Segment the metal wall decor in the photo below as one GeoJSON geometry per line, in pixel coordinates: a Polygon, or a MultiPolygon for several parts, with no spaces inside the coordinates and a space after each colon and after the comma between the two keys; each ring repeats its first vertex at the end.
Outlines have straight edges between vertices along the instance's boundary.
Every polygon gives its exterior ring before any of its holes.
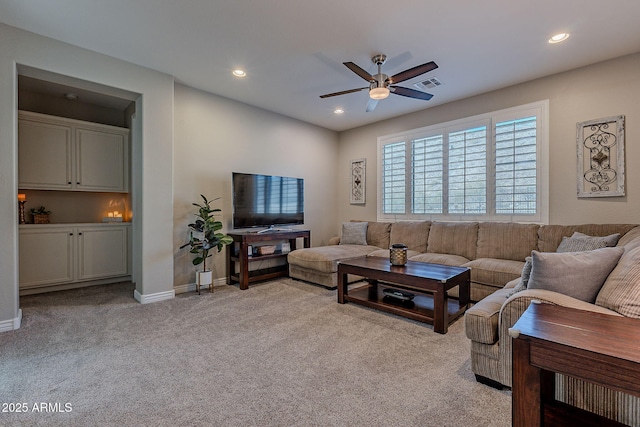
{"type": "Polygon", "coordinates": [[[578,156],[577,191],[578,197],[609,197],[625,195],[624,152],[624,115],[593,120],[577,123],[577,152],[578,156]]]}
{"type": "Polygon", "coordinates": [[[366,184],[366,159],[351,160],[351,183],[350,204],[365,204],[366,184]]]}

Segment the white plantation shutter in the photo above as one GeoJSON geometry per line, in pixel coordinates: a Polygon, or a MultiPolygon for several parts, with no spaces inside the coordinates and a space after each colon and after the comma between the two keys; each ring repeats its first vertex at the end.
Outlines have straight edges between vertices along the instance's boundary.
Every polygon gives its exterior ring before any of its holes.
{"type": "Polygon", "coordinates": [[[383,170],[382,179],[382,200],[383,202],[382,211],[387,214],[405,214],[406,180],[406,142],[395,142],[384,145],[382,156],[382,166],[383,170]]]}
{"type": "Polygon", "coordinates": [[[413,180],[412,205],[412,210],[414,214],[443,214],[444,192],[444,152],[443,143],[444,139],[443,135],[437,135],[435,136],[412,140],[412,176],[413,180]]]}
{"type": "Polygon", "coordinates": [[[536,133],[537,127],[536,116],[498,123],[496,125],[495,162],[496,198],[496,214],[531,214],[536,212],[537,200],[537,190],[536,133]]]}
{"type": "Polygon", "coordinates": [[[380,170],[378,192],[378,220],[465,220],[546,222],[548,218],[548,100],[419,129],[402,134],[391,135],[378,138],[380,170]]]}
{"type": "Polygon", "coordinates": [[[486,158],[487,132],[485,126],[451,133],[448,136],[449,147],[448,164],[448,213],[453,214],[486,214],[487,201],[487,173],[486,158]]]}

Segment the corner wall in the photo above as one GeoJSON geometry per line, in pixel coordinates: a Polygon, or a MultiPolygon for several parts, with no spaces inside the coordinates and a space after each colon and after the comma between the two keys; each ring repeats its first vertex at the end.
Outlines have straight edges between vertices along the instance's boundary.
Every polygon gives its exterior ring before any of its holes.
{"type": "Polygon", "coordinates": [[[138,185],[139,208],[134,212],[135,234],[140,246],[138,259],[140,264],[136,293],[144,297],[172,294],[173,242],[171,229],[165,225],[173,223],[172,192],[173,175],[172,166],[173,132],[173,77],[164,74],[2,24],[0,24],[0,243],[0,330],[13,329],[19,325],[18,260],[17,171],[17,66],[22,65],[36,69],[139,94],[141,137],[135,141],[143,158],[138,158],[132,182],[138,185]]]}
{"type": "MultiPolygon", "coordinates": [[[[232,229],[232,194],[231,181],[232,171],[303,178],[305,189],[305,229],[311,229],[312,246],[325,245],[334,234],[337,217],[337,199],[334,192],[337,187],[337,133],[271,112],[185,86],[176,84],[175,88],[174,213],[174,281],[176,288],[195,283],[195,269],[191,262],[193,257],[187,249],[177,248],[188,239],[187,224],[193,221],[193,202],[201,202],[200,193],[209,198],[222,197],[213,206],[222,209],[225,233],[232,229]]],[[[221,281],[226,276],[225,255],[224,251],[213,255],[214,278],[221,281]]]]}
{"type": "Polygon", "coordinates": [[[608,223],[640,223],[640,169],[635,166],[640,163],[640,107],[640,53],[637,53],[476,96],[340,133],[338,169],[339,173],[338,192],[339,217],[337,224],[352,219],[376,220],[378,167],[377,162],[377,137],[542,100],[549,99],[549,146],[550,169],[549,220],[551,224],[608,223]],[[577,178],[576,122],[625,114],[626,197],[577,199],[577,178]],[[366,206],[349,205],[349,161],[363,157],[367,159],[366,181],[366,206]]]}

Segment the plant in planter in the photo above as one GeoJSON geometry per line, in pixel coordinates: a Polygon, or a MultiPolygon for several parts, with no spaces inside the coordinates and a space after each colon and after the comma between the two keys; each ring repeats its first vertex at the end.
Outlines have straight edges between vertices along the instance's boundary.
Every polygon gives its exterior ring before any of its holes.
{"type": "Polygon", "coordinates": [[[196,255],[192,262],[194,266],[203,264],[203,270],[196,272],[196,288],[199,295],[201,286],[209,285],[212,293],[213,291],[212,276],[212,271],[206,269],[206,262],[207,258],[211,257],[210,251],[216,248],[219,253],[224,246],[234,242],[231,237],[223,233],[219,232],[224,226],[215,216],[221,213],[221,209],[211,207],[212,202],[219,199],[209,200],[202,194],[203,204],[192,203],[198,208],[198,212],[194,214],[197,218],[195,222],[188,224],[190,231],[190,236],[189,241],[179,247],[181,248],[190,247],[190,253],[196,255]]]}
{"type": "Polygon", "coordinates": [[[51,211],[49,211],[43,206],[38,207],[40,208],[32,208],[31,207],[30,212],[33,216],[34,222],[36,224],[47,224],[51,221],[49,221],[49,216],[51,213],[51,211]]]}

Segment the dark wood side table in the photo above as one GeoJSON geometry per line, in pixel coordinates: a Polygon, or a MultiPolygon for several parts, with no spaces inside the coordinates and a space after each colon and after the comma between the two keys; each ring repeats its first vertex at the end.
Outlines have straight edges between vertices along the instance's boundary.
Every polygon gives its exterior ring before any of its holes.
{"type": "Polygon", "coordinates": [[[559,373],[629,394],[640,397],[640,320],[603,314],[542,303],[532,303],[509,332],[513,338],[513,374],[512,397],[513,404],[512,417],[514,427],[527,426],[573,425],[588,426],[618,426],[622,424],[580,409],[556,401],[554,397],[555,383],[555,373],[559,373]]]}
{"type": "Polygon", "coordinates": [[[304,247],[306,248],[310,247],[310,230],[287,230],[285,231],[270,231],[262,233],[252,232],[236,232],[226,233],[235,240],[233,244],[227,246],[227,280],[228,284],[239,283],[240,289],[244,290],[248,289],[250,282],[260,281],[283,276],[288,276],[287,252],[284,253],[280,251],[272,254],[256,256],[248,253],[248,249],[250,245],[258,245],[262,243],[277,241],[288,241],[290,245],[290,251],[295,250],[297,238],[302,238],[304,247]],[[251,262],[277,258],[284,259],[285,261],[284,265],[265,269],[250,271],[248,266],[251,262]],[[236,263],[239,263],[239,273],[235,272],[236,263]]]}

